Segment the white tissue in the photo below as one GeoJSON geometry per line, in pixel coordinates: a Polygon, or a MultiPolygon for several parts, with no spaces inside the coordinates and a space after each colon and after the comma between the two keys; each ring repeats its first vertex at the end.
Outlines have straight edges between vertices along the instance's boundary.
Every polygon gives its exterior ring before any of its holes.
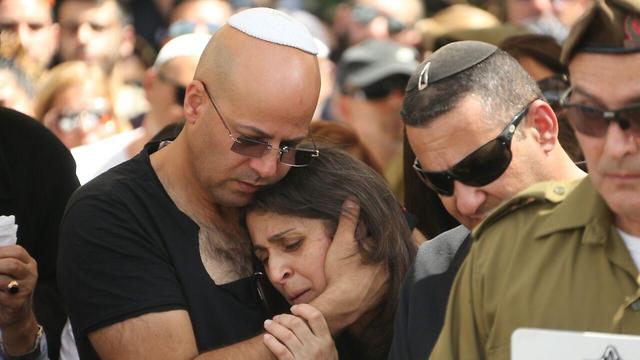
{"type": "Polygon", "coordinates": [[[18,225],[15,224],[15,216],[12,215],[8,216],[0,216],[0,246],[16,245],[17,239],[17,235],[18,225]]]}

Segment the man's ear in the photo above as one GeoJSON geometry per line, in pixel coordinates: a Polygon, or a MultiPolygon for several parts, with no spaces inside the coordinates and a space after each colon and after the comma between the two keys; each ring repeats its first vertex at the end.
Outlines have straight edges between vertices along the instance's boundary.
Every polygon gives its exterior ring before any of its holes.
{"type": "Polygon", "coordinates": [[[336,89],[331,99],[331,105],[332,113],[336,116],[338,120],[343,121],[348,121],[351,115],[350,107],[348,103],[349,99],[344,95],[342,94],[336,89]]]}
{"type": "Polygon", "coordinates": [[[144,90],[147,100],[149,100],[152,87],[157,77],[157,71],[154,67],[150,67],[152,68],[147,69],[144,73],[142,81],[142,86],[144,90]]]}
{"type": "Polygon", "coordinates": [[[185,97],[185,101],[183,106],[185,121],[194,125],[206,105],[205,99],[206,95],[204,92],[204,88],[202,83],[197,80],[193,80],[187,87],[185,97]]]}
{"type": "Polygon", "coordinates": [[[558,141],[558,121],[555,113],[549,104],[542,100],[536,100],[530,105],[528,119],[534,132],[534,136],[536,140],[541,146],[543,150],[547,153],[553,150],[558,141]]]}
{"type": "Polygon", "coordinates": [[[122,36],[120,46],[118,50],[119,52],[120,58],[125,58],[131,56],[134,52],[136,40],[136,36],[135,32],[134,27],[130,25],[125,25],[122,30],[122,36]]]}

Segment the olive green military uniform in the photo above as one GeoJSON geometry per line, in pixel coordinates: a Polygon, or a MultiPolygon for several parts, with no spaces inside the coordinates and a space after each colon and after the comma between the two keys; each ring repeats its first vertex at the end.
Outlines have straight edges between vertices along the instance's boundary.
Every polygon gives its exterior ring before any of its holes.
{"type": "Polygon", "coordinates": [[[445,325],[430,359],[510,359],[510,334],[519,327],[528,327],[640,334],[640,292],[637,280],[638,271],[624,243],[613,224],[610,211],[588,178],[572,183],[550,182],[535,185],[499,207],[475,230],[472,248],[455,281],[448,306],[445,325]]]}

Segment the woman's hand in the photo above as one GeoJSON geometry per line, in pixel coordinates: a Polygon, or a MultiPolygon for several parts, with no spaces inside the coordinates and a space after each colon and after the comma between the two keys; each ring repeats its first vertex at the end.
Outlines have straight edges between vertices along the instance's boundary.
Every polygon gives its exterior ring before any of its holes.
{"type": "Polygon", "coordinates": [[[264,335],[264,342],[268,349],[280,360],[303,360],[338,359],[338,355],[326,321],[321,312],[309,304],[299,304],[291,308],[293,315],[285,314],[276,316],[271,320],[265,321],[265,329],[268,333],[264,335]]]}

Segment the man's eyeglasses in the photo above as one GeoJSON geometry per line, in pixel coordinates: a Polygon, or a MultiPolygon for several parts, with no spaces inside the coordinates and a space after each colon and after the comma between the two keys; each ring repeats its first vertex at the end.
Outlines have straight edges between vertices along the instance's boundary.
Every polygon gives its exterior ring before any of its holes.
{"type": "Polygon", "coordinates": [[[519,124],[525,117],[531,103],[529,103],[526,107],[517,113],[497,137],[480,147],[449,169],[441,172],[432,172],[426,171],[421,168],[417,158],[414,160],[413,167],[420,179],[429,187],[437,193],[443,196],[452,196],[454,192],[454,181],[458,181],[466,185],[477,187],[485,186],[500,177],[508,167],[512,159],[512,153],[510,148],[512,139],[519,124]]]}
{"type": "Polygon", "coordinates": [[[158,71],[158,79],[162,82],[171,86],[175,87],[175,102],[179,105],[183,105],[186,93],[186,87],[167,77],[162,71],[158,71]]]}
{"type": "Polygon", "coordinates": [[[640,103],[635,104],[614,110],[606,110],[594,106],[577,103],[570,103],[569,99],[574,89],[569,88],[564,94],[560,100],[560,105],[566,110],[568,121],[575,130],[585,135],[592,137],[601,137],[606,135],[609,126],[612,121],[616,122],[622,130],[627,131],[635,137],[640,137],[640,103]]]}
{"type": "Polygon", "coordinates": [[[396,34],[402,32],[406,27],[404,22],[392,16],[387,15],[382,13],[378,10],[372,7],[361,5],[355,5],[352,10],[352,15],[355,20],[360,23],[364,25],[368,24],[374,19],[379,16],[383,17],[387,20],[388,32],[391,34],[396,34]]]}
{"type": "Polygon", "coordinates": [[[263,156],[267,151],[274,150],[278,151],[278,158],[280,162],[286,165],[294,167],[301,167],[308,166],[314,158],[319,157],[319,151],[311,138],[313,149],[308,149],[296,147],[284,146],[274,149],[272,145],[265,141],[241,135],[237,137],[233,136],[226,122],[221,114],[212,97],[208,91],[204,82],[202,82],[204,90],[219,118],[228,132],[229,136],[233,141],[231,151],[244,156],[258,158],[263,156]]]}

